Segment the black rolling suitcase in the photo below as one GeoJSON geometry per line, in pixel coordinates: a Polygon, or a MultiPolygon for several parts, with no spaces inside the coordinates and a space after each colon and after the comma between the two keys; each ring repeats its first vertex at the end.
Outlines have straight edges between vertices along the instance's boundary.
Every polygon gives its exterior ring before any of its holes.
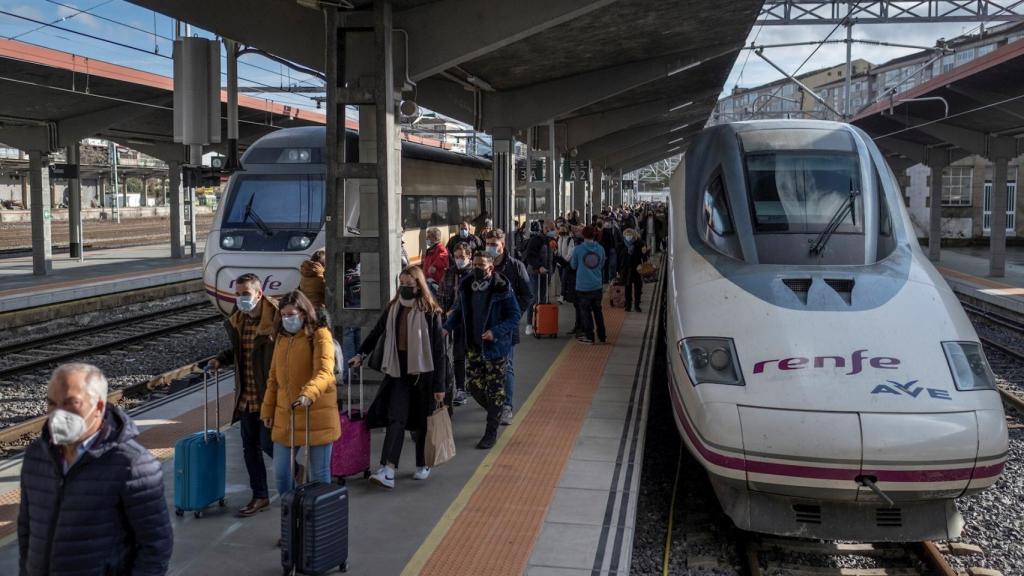
{"type": "MultiPolygon", "coordinates": [[[[338,568],[343,572],[347,571],[348,548],[348,500],[346,486],[308,481],[282,497],[282,564],[285,574],[301,574],[315,576],[326,574],[338,568]]],[[[292,478],[294,476],[295,410],[292,406],[291,415],[291,445],[292,478]]],[[[306,412],[306,470],[307,480],[310,468],[309,455],[309,408],[306,412]]]]}

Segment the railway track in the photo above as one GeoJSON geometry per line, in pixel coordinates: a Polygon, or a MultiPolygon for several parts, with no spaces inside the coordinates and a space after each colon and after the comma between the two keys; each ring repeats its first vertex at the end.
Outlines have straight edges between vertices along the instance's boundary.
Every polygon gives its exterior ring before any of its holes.
{"type": "Polygon", "coordinates": [[[33,371],[84,356],[121,348],[127,345],[219,320],[221,316],[206,303],[175,308],[128,319],[105,323],[97,326],[70,331],[63,334],[0,347],[0,381],[17,377],[33,371]]]}
{"type": "MultiPolygon", "coordinates": [[[[107,402],[123,406],[132,416],[195,392],[202,384],[202,371],[197,367],[211,358],[205,358],[200,361],[177,368],[159,375],[151,379],[136,383],[108,393],[107,402]]],[[[0,429],[0,452],[9,452],[14,447],[21,447],[31,442],[42,429],[47,420],[48,415],[41,415],[0,429]]],[[[232,370],[220,372],[220,379],[230,378],[233,374],[232,370]]]]}
{"type": "MultiPolygon", "coordinates": [[[[961,302],[969,316],[980,318],[989,323],[1018,334],[1020,338],[1024,340],[1024,323],[1008,316],[999,314],[991,310],[987,310],[967,302],[961,302]]],[[[1010,345],[1005,342],[984,334],[979,334],[979,339],[986,350],[994,350],[1008,357],[1014,362],[1024,365],[1024,350],[1010,345]]],[[[999,385],[999,391],[1005,403],[1024,416],[1024,397],[1015,391],[999,385]]]]}
{"type": "Polygon", "coordinates": [[[956,572],[945,559],[939,545],[932,542],[890,543],[840,543],[751,535],[745,546],[748,572],[750,576],[790,575],[795,576],[958,576],[956,572]],[[875,566],[855,566],[855,564],[872,564],[875,566]]]}

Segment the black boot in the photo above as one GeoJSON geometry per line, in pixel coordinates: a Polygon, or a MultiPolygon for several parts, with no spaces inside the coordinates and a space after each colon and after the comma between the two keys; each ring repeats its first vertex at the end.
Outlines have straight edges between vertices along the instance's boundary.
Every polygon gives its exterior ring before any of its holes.
{"type": "Polygon", "coordinates": [[[500,416],[501,408],[493,408],[488,411],[486,430],[484,434],[476,446],[477,449],[490,449],[495,445],[500,421],[500,416]]]}

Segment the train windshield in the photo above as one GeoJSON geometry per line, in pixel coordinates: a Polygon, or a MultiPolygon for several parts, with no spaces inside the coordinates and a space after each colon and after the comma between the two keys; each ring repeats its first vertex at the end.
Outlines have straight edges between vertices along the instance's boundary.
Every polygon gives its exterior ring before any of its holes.
{"type": "Polygon", "coordinates": [[[239,228],[303,230],[319,231],[324,224],[325,182],[322,174],[292,174],[288,175],[244,174],[237,177],[230,199],[230,205],[226,207],[222,228],[239,228]]]}
{"type": "Polygon", "coordinates": [[[815,234],[825,229],[837,214],[842,217],[835,233],[862,233],[863,217],[859,166],[856,154],[828,151],[811,153],[792,151],[776,151],[768,153],[749,154],[746,158],[752,208],[756,233],[792,233],[815,234]]]}

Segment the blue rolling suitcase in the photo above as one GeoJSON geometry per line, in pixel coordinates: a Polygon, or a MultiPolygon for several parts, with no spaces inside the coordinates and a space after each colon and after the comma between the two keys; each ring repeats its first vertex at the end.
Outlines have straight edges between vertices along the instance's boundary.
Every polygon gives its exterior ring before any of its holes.
{"type": "MultiPolygon", "coordinates": [[[[348,504],[347,488],[343,485],[308,481],[282,496],[282,567],[285,575],[296,573],[314,576],[326,574],[337,568],[344,573],[347,569],[348,551],[348,504]]],[[[305,469],[307,477],[310,469],[309,454],[309,408],[306,412],[306,462],[305,469]]],[[[294,474],[295,419],[293,406],[291,413],[292,478],[294,474]]]]}
{"type": "Polygon", "coordinates": [[[224,506],[226,478],[226,443],[225,436],[219,429],[220,416],[219,403],[219,373],[214,373],[216,401],[216,428],[210,429],[208,425],[208,373],[204,372],[203,380],[204,398],[204,429],[178,440],[175,445],[174,462],[174,491],[175,511],[178,516],[183,516],[186,511],[193,511],[196,518],[201,517],[204,509],[215,503],[224,506]]]}

